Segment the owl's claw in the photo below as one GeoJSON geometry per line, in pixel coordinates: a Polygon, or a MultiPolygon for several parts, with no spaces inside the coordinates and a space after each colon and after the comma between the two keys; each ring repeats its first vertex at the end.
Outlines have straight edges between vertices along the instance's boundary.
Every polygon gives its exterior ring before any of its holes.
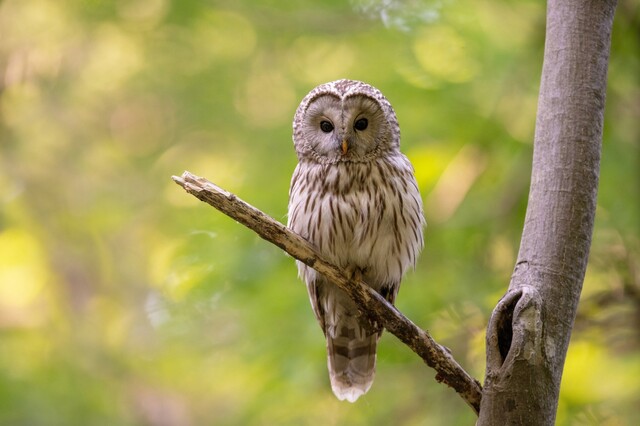
{"type": "Polygon", "coordinates": [[[361,268],[356,266],[350,265],[345,268],[346,276],[350,279],[354,281],[362,281],[364,275],[366,271],[366,268],[361,268]]]}

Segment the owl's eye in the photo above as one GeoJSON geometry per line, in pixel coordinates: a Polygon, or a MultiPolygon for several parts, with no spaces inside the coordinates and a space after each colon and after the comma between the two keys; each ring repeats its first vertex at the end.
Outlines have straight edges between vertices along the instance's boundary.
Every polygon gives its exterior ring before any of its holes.
{"type": "Polygon", "coordinates": [[[354,128],[359,131],[361,131],[365,130],[368,126],[368,120],[365,118],[359,118],[354,124],[354,128]]]}
{"type": "Polygon", "coordinates": [[[321,130],[325,133],[330,133],[334,128],[334,127],[330,122],[326,121],[322,121],[320,124],[320,126],[321,130]]]}

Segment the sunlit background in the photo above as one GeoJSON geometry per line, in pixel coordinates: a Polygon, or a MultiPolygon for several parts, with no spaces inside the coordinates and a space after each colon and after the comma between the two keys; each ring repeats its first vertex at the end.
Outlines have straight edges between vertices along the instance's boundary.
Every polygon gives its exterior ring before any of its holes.
{"type": "MultiPolygon", "coordinates": [[[[381,89],[395,107],[402,129],[402,148],[415,166],[427,215],[426,247],[416,271],[407,276],[396,305],[447,347],[468,371],[481,380],[484,373],[484,333],[490,312],[506,289],[517,252],[528,192],[534,123],[544,41],[544,3],[532,0],[295,1],[255,0],[3,0],[0,11],[0,425],[342,425],[471,425],[476,417],[453,391],[435,382],[433,371],[388,333],[379,344],[377,378],[371,391],[354,405],[337,401],[330,390],[323,337],[291,258],[226,217],[185,193],[169,177],[187,170],[206,177],[284,222],[289,180],[296,163],[291,137],[291,121],[299,100],[317,84],[344,77],[364,80],[381,89]]],[[[558,417],[558,425],[633,425],[640,416],[640,131],[640,26],[638,2],[620,0],[613,34],[598,210],[590,264],[564,375],[558,417]]]]}

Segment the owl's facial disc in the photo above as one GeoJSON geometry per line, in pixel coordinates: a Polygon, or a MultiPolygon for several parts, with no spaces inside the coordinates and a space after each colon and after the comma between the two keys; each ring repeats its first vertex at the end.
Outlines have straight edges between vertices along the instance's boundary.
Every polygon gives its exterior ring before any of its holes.
{"type": "Polygon", "coordinates": [[[379,145],[387,138],[389,126],[382,110],[376,101],[366,96],[360,95],[353,95],[343,99],[330,95],[323,95],[312,101],[306,111],[304,123],[306,144],[315,154],[329,162],[340,161],[365,161],[375,156],[379,145]]]}

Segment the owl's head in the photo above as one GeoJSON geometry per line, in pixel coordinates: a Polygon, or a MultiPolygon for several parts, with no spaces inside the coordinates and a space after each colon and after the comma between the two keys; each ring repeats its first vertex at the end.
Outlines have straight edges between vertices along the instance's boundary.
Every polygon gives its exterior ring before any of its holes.
{"type": "Polygon", "coordinates": [[[293,139],[298,158],[323,163],[334,163],[342,161],[364,162],[370,161],[382,154],[399,149],[399,127],[395,113],[389,102],[379,90],[363,82],[343,79],[323,84],[315,88],[303,99],[296,112],[293,124],[293,139]]]}

